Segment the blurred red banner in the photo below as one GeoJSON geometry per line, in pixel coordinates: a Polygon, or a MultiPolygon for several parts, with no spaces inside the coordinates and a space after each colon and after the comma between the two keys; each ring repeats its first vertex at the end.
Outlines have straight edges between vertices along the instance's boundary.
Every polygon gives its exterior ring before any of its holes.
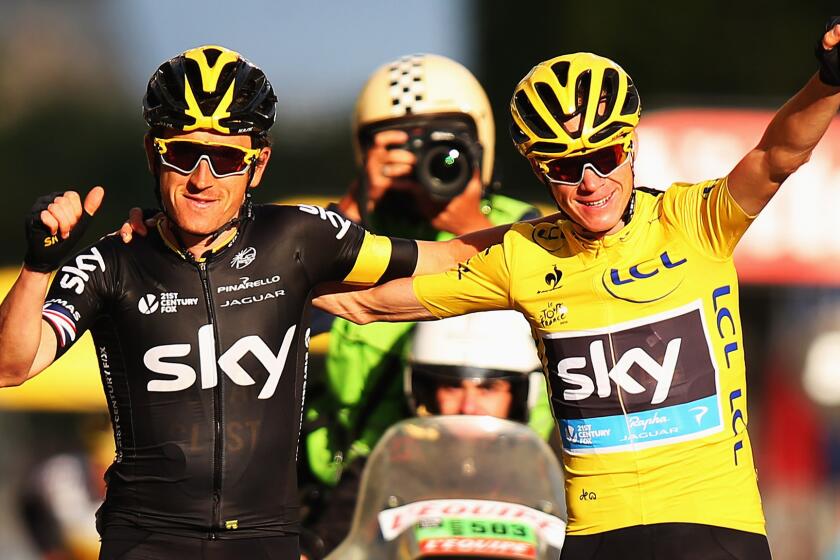
{"type": "MultiPolygon", "coordinates": [[[[810,161],[787,180],[780,191],[751,226],[740,243],[735,254],[741,282],[748,283],[840,285],[840,116],[832,124],[810,161]]],[[[663,189],[675,182],[696,182],[726,175],[747,152],[756,145],[773,115],[773,111],[740,109],[686,109],[657,110],[644,115],[638,128],[639,142],[636,169],[637,185],[663,189]]]]}

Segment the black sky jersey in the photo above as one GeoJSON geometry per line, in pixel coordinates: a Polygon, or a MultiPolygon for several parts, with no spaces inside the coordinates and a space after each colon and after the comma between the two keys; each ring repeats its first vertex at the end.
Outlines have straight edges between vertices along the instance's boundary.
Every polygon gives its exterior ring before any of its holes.
{"type": "Polygon", "coordinates": [[[196,263],[168,242],[159,228],[125,246],[117,236],[107,236],[77,255],[56,273],[42,315],[57,333],[59,357],[89,328],[92,333],[116,438],[116,459],[106,474],[109,489],[99,516],[99,527],[126,525],[172,534],[205,538],[239,538],[273,536],[297,532],[295,459],[305,387],[309,333],[303,319],[313,286],[328,280],[367,284],[412,273],[418,255],[414,242],[374,236],[339,215],[314,206],[255,206],[255,216],[221,249],[196,263]]]}

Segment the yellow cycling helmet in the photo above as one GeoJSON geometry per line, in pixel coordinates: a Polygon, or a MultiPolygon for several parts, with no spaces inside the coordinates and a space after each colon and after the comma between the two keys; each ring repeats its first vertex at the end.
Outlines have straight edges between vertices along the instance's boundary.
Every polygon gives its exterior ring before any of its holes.
{"type": "Polygon", "coordinates": [[[164,127],[186,132],[198,129],[212,130],[223,134],[264,133],[274,124],[277,100],[272,87],[263,71],[236,52],[217,45],[205,45],[187,51],[163,63],[150,78],[143,101],[144,118],[150,127],[164,127]]]}
{"type": "Polygon", "coordinates": [[[624,144],[628,147],[641,112],[639,95],[629,75],[617,64],[609,59],[585,52],[554,57],[537,65],[516,86],[510,105],[512,117],[511,134],[518,151],[525,157],[554,158],[584,154],[608,145],[624,144]],[[581,118],[575,127],[565,125],[576,117],[581,118]]]}
{"type": "Polygon", "coordinates": [[[488,185],[492,177],[494,154],[495,132],[493,116],[487,95],[476,78],[462,65],[446,57],[432,54],[418,54],[399,58],[380,67],[369,78],[358,97],[353,118],[353,139],[357,162],[361,164],[360,132],[367,127],[394,120],[397,125],[399,120],[416,116],[455,115],[465,115],[473,121],[482,150],[481,173],[483,185],[488,185]]]}

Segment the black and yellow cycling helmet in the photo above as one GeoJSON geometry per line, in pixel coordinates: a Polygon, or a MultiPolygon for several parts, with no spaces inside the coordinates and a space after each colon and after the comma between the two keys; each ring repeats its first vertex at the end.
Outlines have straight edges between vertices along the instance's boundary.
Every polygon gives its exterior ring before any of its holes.
{"type": "Polygon", "coordinates": [[[263,133],[268,131],[274,122],[277,99],[270,83],[262,70],[235,52],[220,46],[204,45],[187,51],[161,64],[149,81],[143,101],[144,117],[150,127],[164,127],[186,132],[199,129],[210,130],[224,134],[263,133]]]}
{"type": "Polygon", "coordinates": [[[554,57],[537,65],[516,86],[510,105],[512,117],[511,134],[517,148],[523,156],[548,159],[584,154],[609,145],[622,144],[629,146],[633,131],[638,123],[641,110],[639,95],[629,75],[617,64],[609,59],[585,52],[554,57]],[[580,119],[576,127],[566,125],[578,115],[580,119]]]}

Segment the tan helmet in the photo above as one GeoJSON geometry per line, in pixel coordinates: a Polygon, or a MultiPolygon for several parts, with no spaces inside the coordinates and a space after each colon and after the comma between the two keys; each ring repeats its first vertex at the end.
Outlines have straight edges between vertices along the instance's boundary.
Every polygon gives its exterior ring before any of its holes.
{"type": "Polygon", "coordinates": [[[494,156],[495,130],[492,111],[486,94],[477,79],[462,65],[446,57],[432,54],[417,54],[399,58],[380,67],[371,75],[358,96],[353,119],[353,139],[357,162],[360,166],[362,159],[359,132],[365,127],[385,121],[419,115],[447,115],[460,114],[469,116],[474,122],[482,149],[481,173],[483,185],[489,185],[492,176],[494,156]]]}

